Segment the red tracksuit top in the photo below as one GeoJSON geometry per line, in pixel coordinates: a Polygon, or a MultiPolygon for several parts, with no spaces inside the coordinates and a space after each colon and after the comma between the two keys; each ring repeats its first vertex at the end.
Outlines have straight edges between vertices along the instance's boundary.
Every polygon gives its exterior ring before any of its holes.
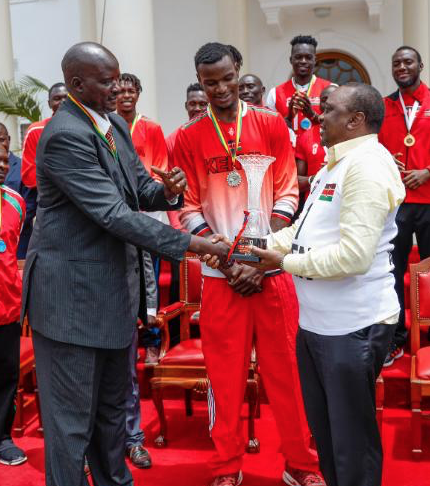
{"type": "Polygon", "coordinates": [[[295,150],[295,155],[296,159],[301,159],[307,163],[307,176],[311,176],[316,174],[321,169],[326,153],[321,143],[320,126],[318,125],[313,125],[310,129],[305,132],[302,136],[298,138],[295,150]]]}
{"type": "Polygon", "coordinates": [[[36,188],[36,151],[37,145],[44,128],[51,118],[48,118],[41,121],[31,124],[27,130],[23,145],[21,172],[21,176],[23,184],[30,188],[36,188]]]}
{"type": "MultiPolygon", "coordinates": [[[[211,120],[206,112],[182,126],[177,137],[174,149],[174,164],[182,168],[187,175],[188,189],[185,194],[185,204],[181,214],[181,222],[192,234],[201,235],[209,230],[234,238],[243,224],[243,210],[247,208],[247,183],[245,173],[236,159],[235,167],[242,177],[242,183],[237,187],[229,187],[226,177],[233,168],[233,162],[221,144],[211,120]]],[[[269,167],[264,179],[261,194],[261,207],[266,213],[268,217],[273,216],[289,221],[297,207],[298,195],[297,172],[287,127],[282,117],[274,111],[242,102],[243,110],[243,124],[239,143],[238,154],[260,154],[276,156],[276,160],[269,167]]],[[[235,123],[225,123],[219,122],[230,146],[235,143],[235,123]]]]}
{"type": "MultiPolygon", "coordinates": [[[[131,134],[133,144],[138,155],[147,172],[156,180],[160,180],[159,176],[154,174],[151,169],[152,165],[164,171],[168,171],[168,159],[166,143],[161,126],[148,118],[141,115],[136,115],[139,117],[131,134]]],[[[132,124],[130,124],[130,129],[132,128],[132,124]]]]}
{"type": "Polygon", "coordinates": [[[0,185],[1,209],[1,219],[0,238],[6,246],[6,250],[0,253],[0,325],[9,324],[20,320],[20,316],[22,281],[18,269],[16,253],[21,229],[25,216],[25,203],[22,197],[16,192],[4,185],[0,185]]]}
{"type": "MultiPolygon", "coordinates": [[[[398,160],[404,162],[407,170],[413,170],[430,168],[430,92],[428,86],[421,82],[420,86],[416,89],[412,95],[402,95],[408,112],[412,108],[414,101],[418,100],[420,105],[414,122],[411,129],[411,133],[415,138],[415,144],[410,147],[404,146],[404,139],[407,134],[407,130],[398,90],[384,99],[385,103],[385,118],[379,136],[379,140],[387,149],[391,154],[402,153],[398,160]]],[[[406,187],[406,194],[405,203],[409,203],[430,204],[430,180],[421,185],[418,189],[412,190],[406,187]]]]}
{"type": "MultiPolygon", "coordinates": [[[[291,79],[290,80],[276,87],[276,110],[285,118],[288,114],[288,108],[292,97],[296,90],[291,79]]],[[[320,107],[320,95],[323,90],[332,83],[330,81],[316,77],[316,79],[309,94],[309,98],[313,109],[317,114],[321,114],[320,107]]],[[[302,111],[298,111],[298,129],[296,132],[299,137],[302,134],[307,131],[300,126],[301,121],[305,118],[302,111]]]]}

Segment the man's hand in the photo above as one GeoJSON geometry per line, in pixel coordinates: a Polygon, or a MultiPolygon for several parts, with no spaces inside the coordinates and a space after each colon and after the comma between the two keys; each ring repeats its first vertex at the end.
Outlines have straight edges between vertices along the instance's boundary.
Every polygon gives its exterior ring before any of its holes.
{"type": "Polygon", "coordinates": [[[218,241],[213,243],[208,239],[201,237],[192,235],[190,243],[188,250],[199,255],[205,259],[213,259],[213,264],[212,268],[224,267],[228,267],[227,260],[228,254],[231,247],[223,241],[218,241]]]}
{"type": "Polygon", "coordinates": [[[402,155],[404,154],[399,152],[392,155],[393,159],[396,164],[398,168],[401,172],[405,170],[405,164],[399,160],[399,157],[404,156],[402,155]]]}
{"type": "Polygon", "coordinates": [[[151,166],[151,170],[161,178],[164,184],[164,190],[167,201],[183,193],[187,188],[187,182],[185,174],[182,169],[178,167],[174,167],[171,171],[167,172],[163,171],[155,166],[151,166]]]}
{"type": "Polygon", "coordinates": [[[280,265],[285,255],[280,252],[272,250],[264,250],[259,248],[253,245],[251,249],[253,255],[254,254],[260,258],[260,262],[248,262],[250,261],[243,262],[245,265],[253,267],[262,271],[264,271],[280,269],[280,265]]]}
{"type": "Polygon", "coordinates": [[[139,330],[148,329],[153,327],[157,327],[157,322],[156,317],[151,315],[147,315],[147,322],[145,325],[140,318],[138,319],[137,326],[139,330]]]}
{"type": "Polygon", "coordinates": [[[298,93],[297,94],[297,99],[296,104],[298,105],[298,109],[303,112],[303,114],[307,117],[312,121],[316,120],[318,117],[317,113],[313,110],[310,100],[307,95],[306,93],[300,92],[298,93]]]}
{"type": "Polygon", "coordinates": [[[422,170],[410,170],[401,172],[404,174],[403,182],[406,186],[408,188],[413,190],[416,189],[429,180],[430,180],[430,172],[427,168],[422,170]]]}
{"type": "Polygon", "coordinates": [[[245,297],[251,296],[252,294],[263,291],[262,285],[264,276],[264,272],[254,268],[247,267],[241,264],[235,263],[229,271],[229,275],[227,275],[228,282],[234,291],[245,297]]]}

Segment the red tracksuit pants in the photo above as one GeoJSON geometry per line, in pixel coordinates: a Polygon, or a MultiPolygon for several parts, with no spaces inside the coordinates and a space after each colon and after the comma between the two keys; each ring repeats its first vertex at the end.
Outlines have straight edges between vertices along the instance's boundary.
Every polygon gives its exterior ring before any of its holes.
{"type": "Polygon", "coordinates": [[[286,274],[264,278],[263,292],[244,298],[234,292],[224,278],[204,277],[200,323],[203,351],[214,398],[213,423],[211,433],[216,452],[209,464],[215,476],[236,472],[241,469],[245,445],[240,414],[243,403],[253,339],[255,335],[257,357],[265,387],[281,439],[281,450],[288,466],[311,471],[318,471],[317,453],[309,448],[310,435],[303,404],[296,358],[296,335],[298,327],[298,303],[291,276],[286,274]]]}

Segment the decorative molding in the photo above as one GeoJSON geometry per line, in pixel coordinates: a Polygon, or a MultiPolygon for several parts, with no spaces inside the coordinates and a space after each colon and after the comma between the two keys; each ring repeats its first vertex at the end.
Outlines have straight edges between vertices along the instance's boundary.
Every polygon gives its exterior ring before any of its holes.
{"type": "Polygon", "coordinates": [[[367,7],[370,26],[372,30],[377,31],[382,28],[382,19],[381,17],[384,0],[366,0],[367,7]]]}
{"type": "Polygon", "coordinates": [[[264,13],[266,17],[266,21],[268,26],[272,33],[275,37],[279,38],[283,37],[284,32],[281,23],[281,7],[278,7],[268,7],[264,9],[264,13]]]}
{"type": "Polygon", "coordinates": [[[282,22],[282,12],[284,11],[290,14],[296,14],[303,13],[309,15],[311,11],[318,8],[327,7],[333,9],[340,8],[345,9],[362,8],[366,8],[368,13],[369,23],[372,30],[380,30],[382,25],[381,18],[384,2],[384,0],[291,0],[258,0],[260,7],[266,18],[266,23],[275,37],[282,37],[284,33],[282,22]]]}
{"type": "Polygon", "coordinates": [[[18,4],[29,3],[34,3],[40,1],[38,0],[9,0],[10,5],[18,4]]]}

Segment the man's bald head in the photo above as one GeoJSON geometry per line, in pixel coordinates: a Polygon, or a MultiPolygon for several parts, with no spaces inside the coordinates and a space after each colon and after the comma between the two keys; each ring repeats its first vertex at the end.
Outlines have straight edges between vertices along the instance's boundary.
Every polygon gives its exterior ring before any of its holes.
{"type": "Polygon", "coordinates": [[[257,75],[253,74],[244,74],[239,80],[239,96],[242,100],[253,104],[259,106],[263,106],[263,96],[265,92],[265,88],[261,80],[257,75]]]}
{"type": "Polygon", "coordinates": [[[106,47],[94,42],[82,42],[72,46],[66,53],[63,58],[61,65],[63,72],[66,84],[71,81],[72,78],[81,74],[83,69],[87,68],[91,68],[100,64],[109,63],[114,64],[114,63],[118,64],[116,57],[106,47]]]}
{"type": "Polygon", "coordinates": [[[114,55],[102,45],[92,42],[83,42],[74,45],[68,50],[64,56],[61,64],[67,89],[72,96],[85,105],[103,115],[116,109],[116,96],[119,90],[118,78],[120,74],[118,61],[114,55]]]}

